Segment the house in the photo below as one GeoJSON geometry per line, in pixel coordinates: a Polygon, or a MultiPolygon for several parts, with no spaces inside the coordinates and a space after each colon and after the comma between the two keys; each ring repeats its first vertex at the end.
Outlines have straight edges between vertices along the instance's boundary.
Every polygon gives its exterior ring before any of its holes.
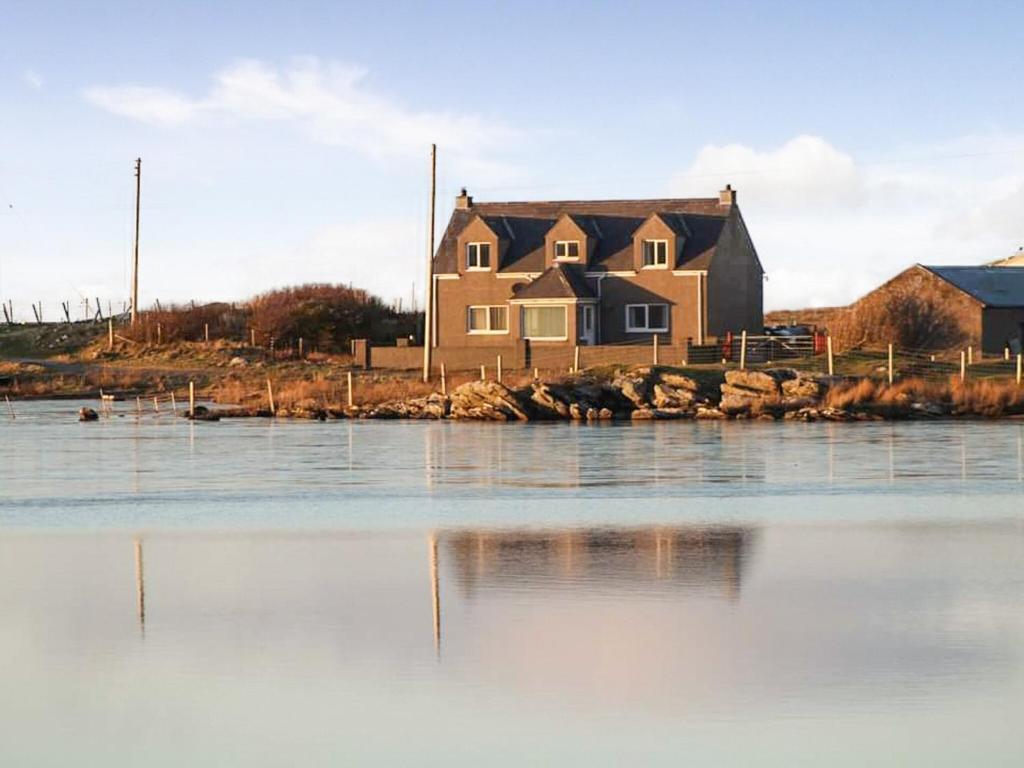
{"type": "Polygon", "coordinates": [[[959,333],[961,342],[989,353],[1001,354],[1007,346],[1015,353],[1021,351],[1021,341],[1024,337],[1024,269],[1004,266],[928,266],[917,264],[905,270],[857,302],[865,302],[884,292],[901,292],[925,299],[942,309],[959,333]]]}
{"type": "Polygon", "coordinates": [[[525,342],[528,347],[647,343],[656,335],[666,345],[702,344],[715,337],[747,329],[760,333],[763,326],[762,285],[764,272],[736,201],[736,191],[727,186],[716,198],[524,202],[476,202],[463,189],[433,260],[434,294],[432,343],[443,354],[445,350],[511,347],[525,342]]]}

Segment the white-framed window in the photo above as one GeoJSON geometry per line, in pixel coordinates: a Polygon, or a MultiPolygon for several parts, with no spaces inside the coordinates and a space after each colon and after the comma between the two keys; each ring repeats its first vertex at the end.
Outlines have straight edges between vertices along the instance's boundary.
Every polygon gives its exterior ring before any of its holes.
{"type": "Polygon", "coordinates": [[[565,305],[527,305],[522,308],[522,335],[524,339],[549,340],[564,340],[568,339],[567,326],[567,313],[565,305]]]}
{"type": "Polygon", "coordinates": [[[580,253],[580,241],[556,241],[554,244],[554,258],[557,260],[578,260],[580,253]]]}
{"type": "Polygon", "coordinates": [[[503,305],[475,305],[467,307],[467,329],[469,334],[497,334],[508,333],[508,307],[503,305]]]}
{"type": "Polygon", "coordinates": [[[644,240],[642,243],[642,266],[645,268],[666,268],[668,265],[668,240],[644,240]]]}
{"type": "Polygon", "coordinates": [[[490,270],[490,259],[491,247],[490,243],[484,242],[473,242],[466,245],[466,268],[469,270],[490,270]]]}
{"type": "Polygon", "coordinates": [[[627,304],[625,308],[626,316],[626,332],[668,332],[669,313],[667,304],[627,304]]]}

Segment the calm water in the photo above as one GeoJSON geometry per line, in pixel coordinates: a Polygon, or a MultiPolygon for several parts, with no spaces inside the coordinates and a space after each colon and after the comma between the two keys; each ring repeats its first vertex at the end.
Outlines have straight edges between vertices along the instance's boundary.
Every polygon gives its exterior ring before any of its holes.
{"type": "Polygon", "coordinates": [[[516,425],[412,423],[186,423],[167,414],[136,417],[126,403],[99,424],[76,423],[77,402],[16,404],[18,418],[0,425],[0,765],[710,765],[1020,765],[1024,751],[1024,423],[516,425]]]}

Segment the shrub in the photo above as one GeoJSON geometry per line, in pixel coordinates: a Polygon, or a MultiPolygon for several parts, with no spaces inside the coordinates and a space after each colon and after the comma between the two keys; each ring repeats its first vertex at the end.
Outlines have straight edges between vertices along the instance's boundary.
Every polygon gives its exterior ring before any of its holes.
{"type": "Polygon", "coordinates": [[[902,287],[894,287],[871,294],[836,316],[830,329],[833,336],[844,348],[893,342],[897,347],[905,349],[947,349],[965,343],[964,334],[956,318],[934,297],[902,287]]]}

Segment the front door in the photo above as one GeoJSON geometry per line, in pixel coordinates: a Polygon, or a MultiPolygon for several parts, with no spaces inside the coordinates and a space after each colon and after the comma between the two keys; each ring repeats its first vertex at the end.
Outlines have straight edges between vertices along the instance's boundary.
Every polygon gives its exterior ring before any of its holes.
{"type": "Polygon", "coordinates": [[[583,304],[581,310],[579,328],[579,341],[585,345],[594,345],[596,341],[595,306],[591,304],[583,304]]]}

